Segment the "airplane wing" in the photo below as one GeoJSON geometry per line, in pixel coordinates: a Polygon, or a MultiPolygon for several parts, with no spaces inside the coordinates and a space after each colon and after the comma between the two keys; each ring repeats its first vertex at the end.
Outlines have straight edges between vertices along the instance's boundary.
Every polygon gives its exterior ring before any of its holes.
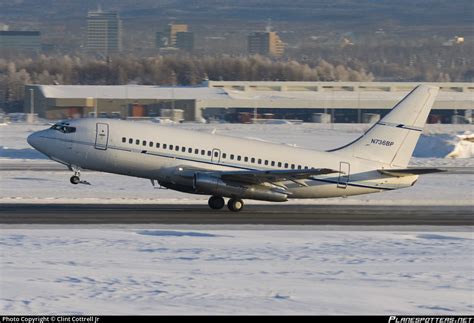
{"type": "Polygon", "coordinates": [[[181,177],[186,177],[191,178],[197,173],[204,173],[218,177],[225,181],[236,182],[249,185],[260,184],[265,182],[272,183],[284,181],[296,181],[309,178],[313,176],[326,174],[339,173],[339,171],[327,168],[288,170],[255,170],[233,171],[215,171],[182,165],[177,167],[172,170],[172,173],[181,177]]]}
{"type": "Polygon", "coordinates": [[[474,174],[474,167],[437,167],[433,168],[427,167],[410,167],[412,168],[396,169],[379,169],[378,171],[383,174],[399,177],[417,175],[429,174],[433,173],[454,174],[474,174]]]}
{"type": "Polygon", "coordinates": [[[335,173],[339,173],[339,171],[326,168],[313,169],[297,170],[268,170],[230,171],[216,172],[216,175],[220,176],[222,180],[238,182],[246,184],[258,184],[266,182],[272,183],[290,180],[290,181],[306,179],[312,176],[335,173]]]}

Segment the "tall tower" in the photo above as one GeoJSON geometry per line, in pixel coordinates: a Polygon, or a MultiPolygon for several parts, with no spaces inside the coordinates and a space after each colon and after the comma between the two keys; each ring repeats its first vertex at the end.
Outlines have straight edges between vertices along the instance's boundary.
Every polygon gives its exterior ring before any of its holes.
{"type": "Polygon", "coordinates": [[[168,46],[171,47],[176,47],[177,37],[177,33],[181,33],[188,32],[188,25],[186,24],[175,24],[173,23],[168,25],[166,32],[168,37],[168,46]]]}
{"type": "Polygon", "coordinates": [[[255,32],[248,36],[248,50],[250,54],[256,54],[274,56],[281,56],[284,52],[284,44],[276,32],[267,30],[263,32],[255,32]]]}
{"type": "Polygon", "coordinates": [[[89,11],[87,19],[87,49],[92,52],[96,52],[106,54],[106,55],[119,52],[122,48],[122,39],[121,41],[122,29],[121,20],[117,11],[102,11],[100,8],[96,11],[89,11]]]}

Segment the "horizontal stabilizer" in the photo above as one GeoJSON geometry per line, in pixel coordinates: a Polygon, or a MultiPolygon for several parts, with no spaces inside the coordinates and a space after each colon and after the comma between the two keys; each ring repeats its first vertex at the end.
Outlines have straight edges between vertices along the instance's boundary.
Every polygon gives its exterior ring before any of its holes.
{"type": "Polygon", "coordinates": [[[381,173],[387,175],[399,177],[417,175],[430,174],[434,173],[453,174],[474,174],[474,167],[438,167],[434,168],[422,167],[412,167],[414,168],[394,169],[383,169],[377,170],[381,173]]]}

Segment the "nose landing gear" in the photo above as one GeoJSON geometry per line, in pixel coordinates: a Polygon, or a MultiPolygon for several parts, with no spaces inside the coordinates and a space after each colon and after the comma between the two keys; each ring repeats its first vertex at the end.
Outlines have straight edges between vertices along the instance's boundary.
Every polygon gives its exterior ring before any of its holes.
{"type": "Polygon", "coordinates": [[[70,178],[70,183],[75,185],[79,184],[83,184],[90,185],[90,183],[86,181],[82,181],[80,178],[80,171],[78,168],[74,167],[71,166],[70,169],[74,171],[74,175],[70,178]]]}
{"type": "Polygon", "coordinates": [[[80,182],[80,177],[76,175],[73,175],[70,179],[71,184],[74,184],[75,185],[80,183],[81,181],[80,182]]]}

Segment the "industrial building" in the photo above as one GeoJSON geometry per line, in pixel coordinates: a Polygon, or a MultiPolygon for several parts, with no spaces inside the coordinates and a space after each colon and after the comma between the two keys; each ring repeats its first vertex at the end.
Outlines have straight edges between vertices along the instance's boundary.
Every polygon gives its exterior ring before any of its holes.
{"type": "Polygon", "coordinates": [[[39,52],[41,49],[41,33],[38,31],[24,31],[4,30],[0,30],[0,49],[14,50],[25,51],[34,51],[39,52]]]}
{"type": "Polygon", "coordinates": [[[120,17],[116,11],[103,11],[100,9],[96,11],[89,11],[87,18],[87,50],[96,53],[101,53],[106,55],[118,52],[120,52],[122,48],[122,25],[120,17]]]}
{"type": "MultiPolygon", "coordinates": [[[[60,119],[93,116],[95,114],[105,117],[137,118],[162,116],[172,110],[179,110],[183,112],[182,118],[186,121],[199,121],[203,118],[214,120],[224,120],[232,122],[250,122],[254,119],[295,119],[307,122],[372,122],[382,116],[419,83],[403,82],[268,82],[208,81],[198,87],[168,87],[129,85],[113,86],[49,85],[27,85],[25,91],[25,112],[33,110],[41,117],[52,119],[60,119]]],[[[440,90],[429,118],[429,123],[466,123],[472,121],[472,110],[474,106],[474,83],[427,83],[439,86],[440,90]]]]}

